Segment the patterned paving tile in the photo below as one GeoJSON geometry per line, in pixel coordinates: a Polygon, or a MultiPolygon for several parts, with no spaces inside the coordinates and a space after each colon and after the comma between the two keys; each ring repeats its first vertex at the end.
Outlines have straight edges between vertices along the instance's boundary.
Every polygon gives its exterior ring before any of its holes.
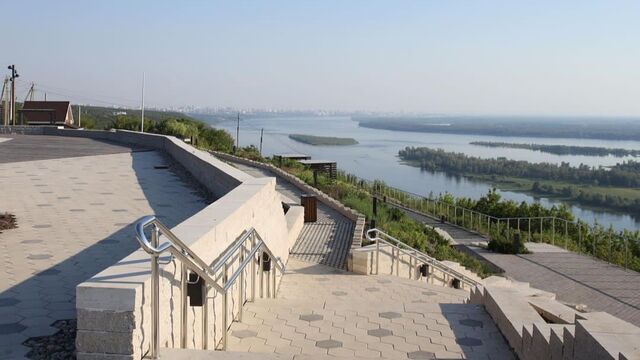
{"type": "MultiPolygon", "coordinates": [[[[19,358],[26,352],[22,343],[27,337],[47,335],[56,330],[50,325],[57,320],[75,318],[75,286],[138,248],[131,223],[142,216],[157,213],[171,228],[207,205],[182,179],[177,180],[185,186],[172,188],[177,194],[167,194],[163,189],[176,183],[172,172],[156,173],[152,169],[142,170],[140,164],[155,163],[164,156],[156,152],[131,153],[127,151],[111,155],[77,157],[70,160],[63,158],[6,163],[7,156],[0,157],[0,177],[14,183],[26,184],[2,195],[2,209],[16,214],[19,220],[19,227],[2,233],[0,248],[9,259],[0,270],[1,285],[0,290],[0,332],[7,335],[0,335],[0,360],[7,354],[10,359],[19,358]],[[29,181],[27,174],[38,174],[54,191],[38,191],[37,182],[29,181]],[[144,192],[137,184],[137,175],[152,176],[154,180],[144,192]],[[69,188],[69,176],[76,177],[73,181],[83,191],[75,192],[69,188]],[[173,205],[163,209],[154,209],[147,204],[160,202],[173,205]],[[110,173],[127,173],[132,176],[113,178],[110,173]],[[17,165],[29,171],[21,173],[16,172],[17,165]],[[127,209],[127,212],[112,212],[111,209],[127,209]],[[110,178],[109,182],[100,182],[103,177],[110,178]],[[45,169],[40,169],[42,164],[48,164],[45,169]]],[[[2,154],[4,143],[0,147],[2,154]]],[[[36,149],[30,149],[33,155],[36,149]]]]}
{"type": "Polygon", "coordinates": [[[417,351],[409,352],[407,355],[409,359],[435,359],[436,357],[434,353],[426,351],[423,351],[419,350],[421,351],[417,351]]]}
{"type": "Polygon", "coordinates": [[[278,350],[273,346],[252,346],[251,338],[230,341],[229,350],[268,353],[300,354],[309,358],[324,356],[344,358],[434,359],[436,354],[443,359],[468,358],[487,358],[514,359],[508,345],[484,309],[476,305],[463,303],[468,295],[467,291],[444,288],[418,281],[388,276],[359,276],[344,271],[335,272],[333,268],[290,258],[276,299],[259,299],[247,305],[243,322],[233,322],[231,332],[248,329],[259,329],[257,338],[265,340],[265,344],[278,344],[278,350]],[[365,290],[379,284],[379,280],[389,280],[384,287],[375,292],[365,290]],[[460,321],[467,319],[471,325],[481,322],[484,326],[461,326],[460,321]],[[307,321],[309,315],[319,315],[314,322],[307,321]],[[422,291],[432,291],[436,295],[425,297],[422,291]],[[327,277],[331,281],[317,282],[318,277],[327,277]],[[417,299],[423,299],[423,303],[413,303],[417,299]],[[477,345],[476,340],[481,340],[483,344],[477,345]],[[472,347],[473,353],[467,352],[472,347]]]}
{"type": "Polygon", "coordinates": [[[316,342],[316,346],[320,348],[329,349],[342,347],[343,346],[342,342],[334,340],[322,340],[316,342]]]}

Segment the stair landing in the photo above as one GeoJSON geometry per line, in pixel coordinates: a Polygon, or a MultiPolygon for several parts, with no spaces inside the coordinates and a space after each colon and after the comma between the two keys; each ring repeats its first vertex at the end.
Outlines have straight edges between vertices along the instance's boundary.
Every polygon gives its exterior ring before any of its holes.
{"type": "Polygon", "coordinates": [[[443,359],[510,359],[514,358],[506,342],[482,306],[463,303],[469,294],[464,291],[391,276],[372,276],[358,275],[322,265],[290,259],[276,299],[257,299],[255,303],[247,303],[242,322],[233,322],[228,339],[228,351],[283,355],[292,358],[326,358],[443,359]]]}

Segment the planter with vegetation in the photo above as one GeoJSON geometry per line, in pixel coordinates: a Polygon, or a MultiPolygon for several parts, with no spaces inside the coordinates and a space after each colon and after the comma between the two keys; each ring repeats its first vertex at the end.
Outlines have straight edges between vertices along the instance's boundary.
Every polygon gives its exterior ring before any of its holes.
{"type": "Polygon", "coordinates": [[[520,236],[520,234],[516,233],[512,234],[510,239],[508,234],[504,232],[500,234],[496,233],[492,234],[491,239],[487,245],[487,249],[496,252],[506,254],[524,254],[529,253],[524,244],[520,236]]]}

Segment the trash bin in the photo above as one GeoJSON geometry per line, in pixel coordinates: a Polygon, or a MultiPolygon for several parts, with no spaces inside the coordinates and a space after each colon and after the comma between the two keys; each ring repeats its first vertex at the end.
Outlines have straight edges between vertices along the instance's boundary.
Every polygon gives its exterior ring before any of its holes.
{"type": "Polygon", "coordinates": [[[317,200],[315,195],[303,194],[301,197],[301,204],[304,208],[304,222],[313,222],[317,221],[317,200]]]}

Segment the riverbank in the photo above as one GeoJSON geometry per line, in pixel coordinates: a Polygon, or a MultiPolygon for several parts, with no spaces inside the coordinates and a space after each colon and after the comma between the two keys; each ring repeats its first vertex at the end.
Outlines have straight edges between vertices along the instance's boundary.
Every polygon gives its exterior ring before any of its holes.
{"type": "Polygon", "coordinates": [[[572,184],[545,180],[535,180],[512,177],[500,176],[493,176],[469,174],[464,174],[465,177],[472,180],[486,182],[503,191],[514,191],[536,196],[543,196],[548,198],[573,204],[578,204],[586,208],[596,211],[617,211],[621,213],[640,216],[640,209],[636,208],[636,205],[621,206],[613,207],[613,206],[593,201],[589,201],[585,198],[579,199],[579,191],[586,193],[593,197],[600,198],[605,202],[607,198],[618,197],[627,199],[631,202],[636,202],[640,201],[640,189],[632,189],[590,186],[576,186],[572,184]],[[567,187],[574,187],[578,192],[577,196],[571,196],[571,191],[568,192],[561,190],[567,187]],[[538,186],[534,186],[537,182],[538,186]]]}
{"type": "Polygon", "coordinates": [[[525,192],[607,210],[637,213],[640,208],[640,186],[637,181],[640,176],[640,164],[630,161],[611,166],[610,170],[589,168],[585,166],[571,167],[566,164],[558,165],[542,163],[531,163],[524,161],[516,161],[503,158],[493,159],[485,159],[424,147],[408,147],[398,153],[405,164],[417,167],[427,171],[445,173],[491,184],[501,190],[525,192]]]}

